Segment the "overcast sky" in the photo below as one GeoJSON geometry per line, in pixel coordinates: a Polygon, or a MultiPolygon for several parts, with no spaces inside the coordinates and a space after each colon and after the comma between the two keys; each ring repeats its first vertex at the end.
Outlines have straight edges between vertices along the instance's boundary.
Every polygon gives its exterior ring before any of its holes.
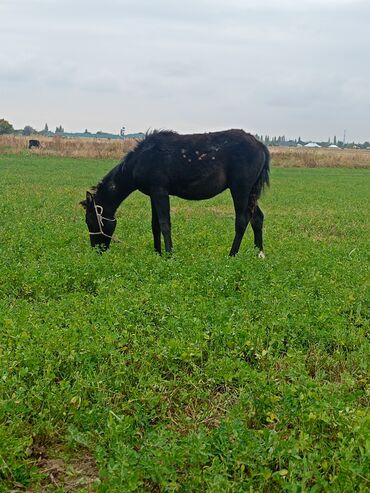
{"type": "Polygon", "coordinates": [[[129,132],[144,131],[150,128],[169,128],[183,133],[232,128],[241,128],[254,133],[320,140],[335,136],[341,139],[346,128],[348,140],[370,140],[370,65],[368,60],[370,44],[370,0],[68,0],[0,0],[0,117],[9,120],[17,129],[29,125],[41,130],[47,122],[51,130],[61,124],[66,131],[101,130],[117,133],[123,124],[129,132]]]}

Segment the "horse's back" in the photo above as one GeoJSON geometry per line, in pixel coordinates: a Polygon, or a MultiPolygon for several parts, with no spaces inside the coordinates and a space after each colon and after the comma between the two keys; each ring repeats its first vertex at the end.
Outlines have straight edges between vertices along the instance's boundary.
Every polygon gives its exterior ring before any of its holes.
{"type": "Polygon", "coordinates": [[[169,194],[185,198],[198,200],[212,197],[220,193],[230,186],[230,181],[245,177],[245,179],[252,179],[255,172],[252,164],[255,160],[263,145],[256,140],[253,136],[241,130],[229,130],[225,131],[183,135],[172,132],[156,132],[149,136],[141,143],[133,154],[135,158],[134,175],[138,188],[145,193],[150,194],[151,187],[160,186],[168,190],[169,194]]]}

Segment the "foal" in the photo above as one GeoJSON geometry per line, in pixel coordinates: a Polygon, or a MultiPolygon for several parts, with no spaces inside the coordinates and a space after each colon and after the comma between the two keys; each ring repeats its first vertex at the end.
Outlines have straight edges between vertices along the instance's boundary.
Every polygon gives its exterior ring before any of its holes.
{"type": "Polygon", "coordinates": [[[155,252],[161,253],[161,232],[164,239],[165,251],[171,253],[172,245],[169,195],[191,200],[201,200],[211,198],[229,188],[233,199],[235,211],[235,235],[230,252],[230,256],[237,255],[247,225],[250,221],[254,234],[254,242],[259,251],[259,256],[264,257],[262,236],[263,214],[257,203],[264,186],[269,183],[269,152],[266,146],[242,130],[228,130],[202,134],[181,135],[171,131],[155,131],[147,135],[116,167],[112,169],[92,191],[86,193],[86,199],[80,203],[86,208],[86,222],[89,230],[91,246],[105,250],[109,247],[116,225],[115,213],[120,204],[135,190],[139,190],[150,197],[152,213],[152,228],[155,252]]]}

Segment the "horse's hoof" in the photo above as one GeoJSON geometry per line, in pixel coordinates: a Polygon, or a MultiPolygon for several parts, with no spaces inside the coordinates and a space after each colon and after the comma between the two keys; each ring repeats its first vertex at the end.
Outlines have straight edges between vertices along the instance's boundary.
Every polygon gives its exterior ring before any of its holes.
{"type": "Polygon", "coordinates": [[[258,258],[265,259],[266,257],[263,251],[261,250],[258,255],[258,258]]]}

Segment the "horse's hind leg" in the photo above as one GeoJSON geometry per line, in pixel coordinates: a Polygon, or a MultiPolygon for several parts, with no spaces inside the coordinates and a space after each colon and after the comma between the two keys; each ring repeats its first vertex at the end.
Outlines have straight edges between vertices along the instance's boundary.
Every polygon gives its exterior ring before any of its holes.
{"type": "Polygon", "coordinates": [[[265,258],[265,255],[263,251],[263,224],[264,216],[262,211],[256,203],[251,219],[251,224],[254,234],[254,241],[255,247],[259,249],[259,254],[257,255],[261,258],[265,258]]]}
{"type": "Polygon", "coordinates": [[[234,239],[229,255],[234,256],[238,253],[240,246],[242,240],[247,226],[251,218],[251,214],[248,208],[248,201],[249,193],[247,193],[244,187],[237,186],[235,187],[231,187],[231,192],[234,204],[235,212],[235,235],[234,239]]]}
{"type": "Polygon", "coordinates": [[[154,244],[154,249],[157,253],[161,254],[161,233],[159,221],[157,212],[152,198],[151,198],[152,220],[152,229],[154,244]]]}
{"type": "Polygon", "coordinates": [[[169,196],[167,192],[162,190],[154,190],[151,194],[151,200],[157,214],[158,218],[159,225],[164,239],[165,247],[165,252],[172,253],[171,223],[170,218],[170,207],[169,196]]]}

